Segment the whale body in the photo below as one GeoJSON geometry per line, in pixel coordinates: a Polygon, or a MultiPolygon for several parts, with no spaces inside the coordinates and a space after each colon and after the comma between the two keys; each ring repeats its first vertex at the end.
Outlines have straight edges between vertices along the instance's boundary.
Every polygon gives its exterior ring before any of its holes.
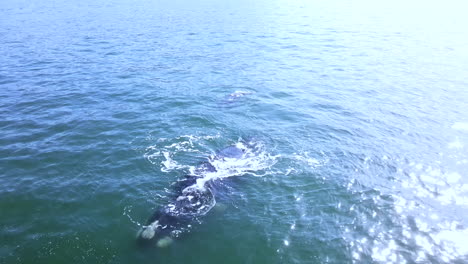
{"type": "Polygon", "coordinates": [[[222,162],[226,159],[234,160],[242,158],[247,150],[244,144],[237,144],[220,150],[216,154],[200,164],[196,167],[192,175],[186,175],[184,179],[178,181],[173,185],[175,194],[170,202],[156,210],[152,216],[148,219],[147,224],[141,228],[137,235],[137,241],[146,244],[153,241],[157,246],[162,247],[169,245],[178,234],[191,226],[191,222],[195,219],[209,212],[216,202],[214,197],[216,185],[216,178],[207,177],[207,175],[218,173],[214,164],[222,162]]]}

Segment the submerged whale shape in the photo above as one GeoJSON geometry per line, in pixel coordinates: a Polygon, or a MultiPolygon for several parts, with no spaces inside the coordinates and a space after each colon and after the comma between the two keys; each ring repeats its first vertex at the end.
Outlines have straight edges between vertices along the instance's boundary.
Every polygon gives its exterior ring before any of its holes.
{"type": "Polygon", "coordinates": [[[250,91],[236,91],[232,93],[227,95],[221,100],[218,102],[218,106],[225,108],[230,108],[234,107],[239,103],[243,101],[244,97],[254,94],[254,92],[250,91]]]}
{"type": "Polygon", "coordinates": [[[161,207],[149,218],[146,226],[142,227],[137,236],[138,242],[142,243],[155,242],[157,246],[162,247],[169,245],[174,237],[177,237],[179,233],[190,227],[190,223],[195,219],[208,213],[216,203],[214,195],[216,186],[215,181],[216,177],[210,179],[209,175],[219,173],[213,164],[223,163],[224,159],[239,160],[244,157],[247,147],[252,145],[236,144],[238,145],[229,146],[219,151],[212,157],[195,168],[193,175],[188,175],[183,179],[174,184],[174,188],[175,194],[171,202],[161,207]]]}

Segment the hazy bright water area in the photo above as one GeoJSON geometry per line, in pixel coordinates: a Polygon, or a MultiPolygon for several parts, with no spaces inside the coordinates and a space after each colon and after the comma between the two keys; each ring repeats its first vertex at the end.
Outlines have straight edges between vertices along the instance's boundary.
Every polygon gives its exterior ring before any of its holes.
{"type": "Polygon", "coordinates": [[[428,263],[467,263],[468,255],[468,18],[464,1],[412,1],[200,0],[37,1],[1,0],[0,11],[0,263],[428,263]],[[224,168],[215,180],[222,183],[212,207],[204,216],[193,219],[190,230],[181,233],[170,245],[141,248],[135,243],[136,234],[153,212],[170,201],[174,184],[221,148],[253,141],[258,148],[255,157],[241,164],[231,161],[218,164],[224,168]]]}

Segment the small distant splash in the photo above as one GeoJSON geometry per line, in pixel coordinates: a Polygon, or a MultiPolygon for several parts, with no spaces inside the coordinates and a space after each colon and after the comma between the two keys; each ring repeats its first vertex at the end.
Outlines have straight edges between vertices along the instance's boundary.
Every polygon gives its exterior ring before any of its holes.
{"type": "Polygon", "coordinates": [[[231,102],[237,99],[237,98],[244,97],[242,96],[253,94],[253,92],[249,91],[245,91],[239,90],[237,91],[236,91],[232,93],[227,97],[227,101],[231,101],[231,102]]]}
{"type": "Polygon", "coordinates": [[[240,102],[244,99],[244,97],[254,94],[256,92],[245,90],[237,90],[225,96],[224,95],[223,99],[218,102],[218,107],[226,107],[230,108],[235,106],[239,104],[236,104],[240,102]]]}

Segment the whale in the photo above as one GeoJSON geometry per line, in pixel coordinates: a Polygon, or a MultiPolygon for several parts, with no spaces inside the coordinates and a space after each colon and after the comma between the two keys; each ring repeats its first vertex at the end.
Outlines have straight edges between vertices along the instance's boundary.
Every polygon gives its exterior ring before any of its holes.
{"type": "Polygon", "coordinates": [[[226,95],[225,95],[223,99],[218,102],[218,106],[222,108],[230,108],[234,107],[239,106],[239,103],[243,101],[248,96],[254,94],[254,92],[250,91],[246,91],[238,90],[226,95]]]}
{"type": "Polygon", "coordinates": [[[216,203],[215,198],[218,177],[209,178],[208,175],[218,173],[217,169],[214,164],[220,163],[227,159],[232,160],[241,159],[252,145],[246,144],[237,144],[223,148],[199,164],[192,172],[173,184],[173,194],[170,198],[169,202],[159,207],[149,218],[146,224],[137,232],[137,242],[144,245],[155,244],[159,247],[165,247],[171,244],[174,239],[181,233],[190,228],[193,221],[207,214],[216,203]]]}

